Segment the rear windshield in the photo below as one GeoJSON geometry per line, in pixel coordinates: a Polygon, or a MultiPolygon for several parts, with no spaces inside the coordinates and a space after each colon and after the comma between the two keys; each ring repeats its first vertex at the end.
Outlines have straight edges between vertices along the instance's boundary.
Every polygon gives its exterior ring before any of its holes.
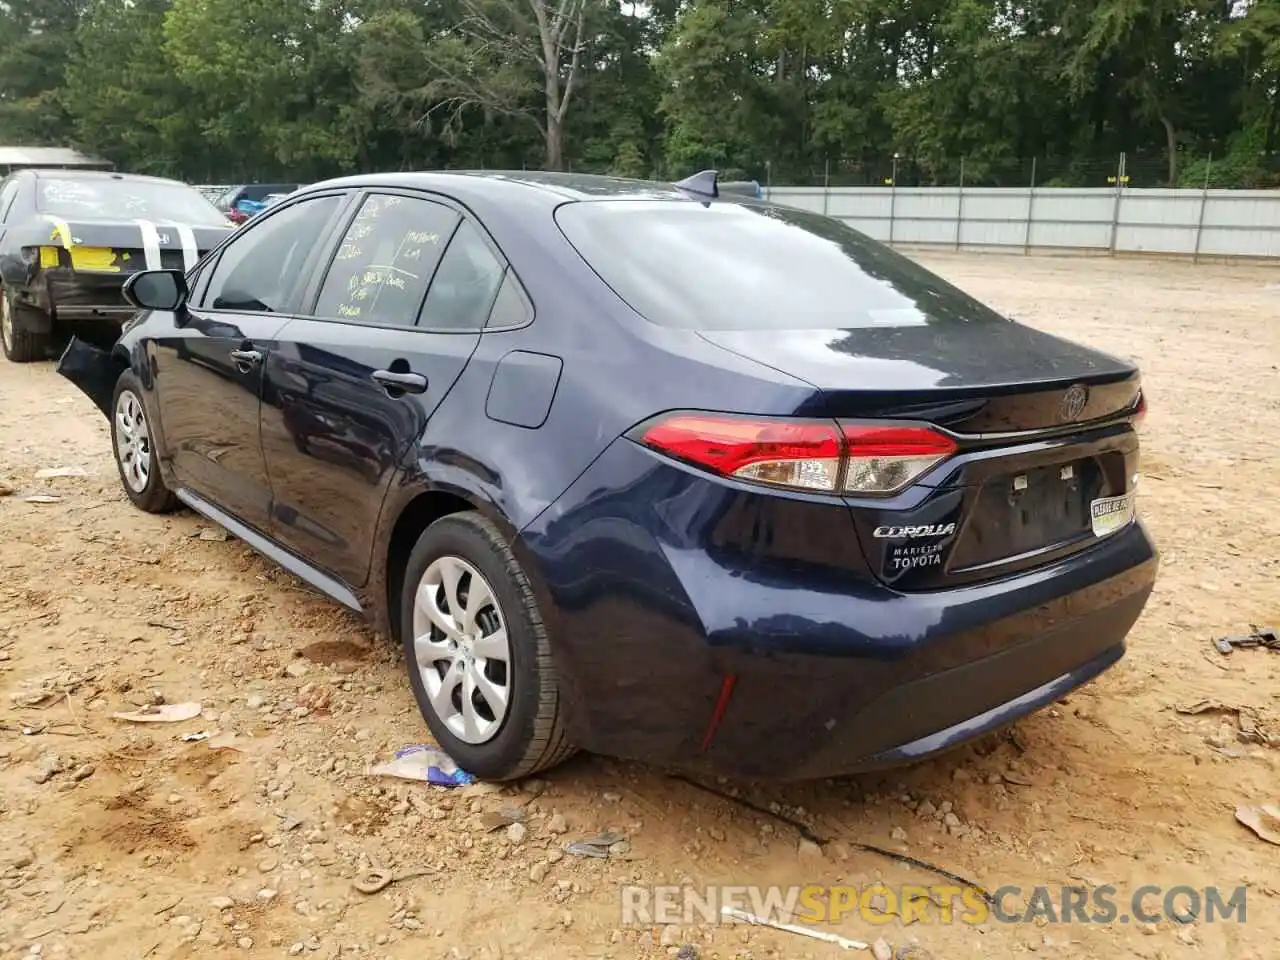
{"type": "Polygon", "coordinates": [[[138,219],[165,220],[197,225],[225,225],[226,219],[199,191],[182,183],[107,179],[43,178],[38,181],[37,208],[41,212],[68,220],[85,219],[133,220],[138,219]]]}
{"type": "Polygon", "coordinates": [[[576,202],[559,207],[555,216],[561,230],[584,259],[621,298],[648,320],[662,326],[700,330],[807,329],[922,325],[940,319],[932,295],[946,286],[910,260],[831,218],[770,204],[702,203],[682,201],[613,200],[576,202]]]}

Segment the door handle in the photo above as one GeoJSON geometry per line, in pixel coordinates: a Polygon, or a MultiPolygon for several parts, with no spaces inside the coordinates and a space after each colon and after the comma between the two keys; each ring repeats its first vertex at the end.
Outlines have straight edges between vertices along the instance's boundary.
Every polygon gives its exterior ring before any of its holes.
{"type": "Polygon", "coordinates": [[[388,370],[375,370],[370,377],[389,391],[419,394],[425,393],[428,387],[428,381],[426,377],[420,374],[409,372],[396,372],[388,370]]]}
{"type": "Polygon", "coordinates": [[[256,365],[261,363],[263,359],[263,355],[260,351],[249,349],[239,349],[230,351],[230,358],[239,365],[256,365]]]}

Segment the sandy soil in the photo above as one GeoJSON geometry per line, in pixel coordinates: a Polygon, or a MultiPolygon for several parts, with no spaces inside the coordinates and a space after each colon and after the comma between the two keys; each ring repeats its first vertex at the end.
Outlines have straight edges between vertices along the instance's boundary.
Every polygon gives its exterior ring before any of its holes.
{"type": "Polygon", "coordinates": [[[826,783],[736,788],[755,804],[806,824],[827,843],[815,849],[784,822],[637,765],[584,756],[521,788],[433,788],[365,776],[366,765],[425,737],[394,649],[235,540],[200,539],[207,525],[189,513],[158,519],[132,510],[118,488],[104,418],[47,364],[0,368],[0,650],[0,955],[109,958],[228,957],[561,958],[687,957],[834,957],[836,948],[787,933],[737,926],[634,927],[620,921],[620,884],[936,883],[935,876],[857,847],[858,842],[907,853],[988,887],[1115,884],[1122,914],[1139,885],[1248,886],[1247,922],[943,925],[936,919],[874,927],[855,915],[828,929],[869,942],[881,936],[905,957],[1272,957],[1280,937],[1276,848],[1234,822],[1236,804],[1277,802],[1276,748],[1240,741],[1233,714],[1180,715],[1173,707],[1207,698],[1251,709],[1254,724],[1277,735],[1278,657],[1263,650],[1213,654],[1209,638],[1280,621],[1280,517],[1274,492],[1280,471],[1280,270],[1265,267],[932,254],[920,258],[970,291],[1026,322],[1142,361],[1150,392],[1140,507],[1164,554],[1159,589],[1133,633],[1129,656],[1096,683],[996,740],[911,770],[826,783]],[[203,716],[179,724],[124,724],[110,715],[158,700],[201,702],[203,716]],[[625,832],[631,853],[602,861],[559,855],[563,843],[609,827],[625,832]],[[351,878],[372,865],[412,874],[377,894],[357,893],[351,878]],[[527,830],[488,832],[484,813],[522,805],[527,830]],[[216,749],[182,735],[233,730],[238,749],[216,749]],[[83,467],[88,476],[36,479],[48,467],[83,467]]]}

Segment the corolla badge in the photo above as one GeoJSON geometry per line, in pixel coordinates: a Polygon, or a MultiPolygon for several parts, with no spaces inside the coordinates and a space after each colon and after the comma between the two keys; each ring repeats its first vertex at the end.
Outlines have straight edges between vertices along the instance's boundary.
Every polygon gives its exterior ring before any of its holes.
{"type": "Polygon", "coordinates": [[[907,526],[877,526],[873,532],[873,536],[878,539],[911,539],[923,537],[936,537],[950,535],[956,531],[956,522],[942,524],[930,524],[907,526]]]}
{"type": "Polygon", "coordinates": [[[1065,422],[1072,422],[1078,419],[1084,411],[1088,400],[1088,391],[1086,387],[1080,384],[1075,384],[1066,390],[1060,402],[1060,417],[1065,422]]]}

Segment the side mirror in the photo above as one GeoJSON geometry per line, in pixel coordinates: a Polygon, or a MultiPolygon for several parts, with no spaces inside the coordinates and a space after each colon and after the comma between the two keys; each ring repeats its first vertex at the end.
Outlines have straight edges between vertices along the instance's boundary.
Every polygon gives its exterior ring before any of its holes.
{"type": "Polygon", "coordinates": [[[141,309],[168,311],[175,311],[185,304],[189,293],[184,274],[176,270],[149,270],[133,274],[124,283],[122,292],[126,300],[132,305],[141,309]]]}

